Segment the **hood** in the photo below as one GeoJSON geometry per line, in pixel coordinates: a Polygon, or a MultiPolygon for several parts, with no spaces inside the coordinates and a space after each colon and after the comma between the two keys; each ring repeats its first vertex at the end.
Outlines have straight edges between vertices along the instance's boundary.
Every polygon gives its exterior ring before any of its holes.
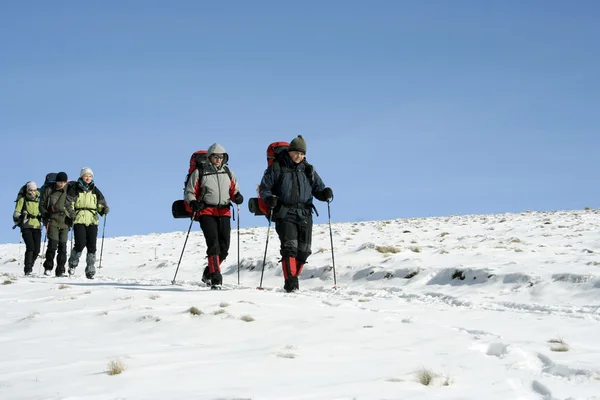
{"type": "Polygon", "coordinates": [[[217,143],[215,143],[209,147],[207,151],[209,157],[213,154],[218,154],[222,153],[224,155],[224,159],[222,165],[223,165],[227,164],[228,160],[228,155],[224,147],[217,143]]]}

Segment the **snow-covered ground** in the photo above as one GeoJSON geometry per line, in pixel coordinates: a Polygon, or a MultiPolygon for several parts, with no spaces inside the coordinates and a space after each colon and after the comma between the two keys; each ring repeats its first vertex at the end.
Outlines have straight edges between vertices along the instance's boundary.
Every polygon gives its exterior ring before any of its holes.
{"type": "Polygon", "coordinates": [[[105,239],[101,268],[93,282],[83,277],[84,254],[75,278],[23,277],[18,244],[0,245],[0,399],[435,399],[600,399],[600,213],[596,210],[463,216],[333,224],[337,289],[334,289],[329,225],[314,226],[313,253],[300,279],[300,293],[283,293],[277,235],[271,231],[262,291],[258,291],[267,228],[251,228],[240,231],[240,286],[238,276],[237,230],[232,231],[231,256],[223,263],[225,290],[214,292],[199,284],[205,262],[205,245],[197,223],[190,235],[175,285],[171,284],[189,224],[182,219],[182,232],[105,239]],[[120,362],[126,369],[116,376],[108,373],[110,362],[120,362]],[[192,306],[203,314],[191,315],[192,306]]]}

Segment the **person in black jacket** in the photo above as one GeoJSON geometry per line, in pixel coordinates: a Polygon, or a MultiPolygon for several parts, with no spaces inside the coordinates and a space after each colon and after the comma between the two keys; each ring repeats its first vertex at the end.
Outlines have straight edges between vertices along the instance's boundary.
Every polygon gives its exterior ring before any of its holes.
{"type": "Polygon", "coordinates": [[[46,231],[49,240],[44,263],[44,274],[49,276],[54,266],[54,259],[58,249],[58,254],[56,258],[57,264],[55,274],[58,277],[64,276],[67,259],[67,247],[68,235],[73,222],[67,217],[65,208],[68,186],[67,188],[68,177],[65,172],[59,172],[56,176],[56,182],[51,186],[46,188],[41,195],[39,208],[46,221],[46,231]]]}
{"type": "Polygon", "coordinates": [[[306,142],[300,134],[291,141],[288,150],[282,150],[277,156],[275,161],[264,173],[259,189],[259,194],[262,199],[270,208],[271,219],[275,222],[277,233],[281,242],[280,251],[282,258],[282,267],[285,281],[284,288],[288,293],[299,289],[299,283],[298,279],[307,260],[311,253],[313,197],[321,201],[329,201],[334,197],[331,188],[326,187],[312,165],[305,160],[306,148],[306,142]]]}

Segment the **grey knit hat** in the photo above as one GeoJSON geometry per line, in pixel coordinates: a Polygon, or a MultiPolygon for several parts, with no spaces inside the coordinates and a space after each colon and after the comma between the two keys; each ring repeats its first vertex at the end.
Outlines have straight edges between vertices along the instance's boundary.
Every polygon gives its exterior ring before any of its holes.
{"type": "Polygon", "coordinates": [[[306,154],[306,142],[302,136],[303,135],[298,135],[297,137],[292,140],[289,147],[289,151],[298,151],[303,153],[306,154]]]}

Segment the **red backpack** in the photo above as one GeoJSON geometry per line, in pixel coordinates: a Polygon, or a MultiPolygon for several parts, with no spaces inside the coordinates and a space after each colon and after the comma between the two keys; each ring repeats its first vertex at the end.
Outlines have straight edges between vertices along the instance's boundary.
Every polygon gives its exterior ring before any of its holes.
{"type": "MultiPolygon", "coordinates": [[[[184,184],[184,190],[193,171],[199,168],[201,173],[200,179],[202,178],[204,166],[208,159],[208,150],[198,150],[193,153],[190,158],[188,172],[184,184]]],[[[172,214],[174,218],[189,218],[192,216],[193,212],[188,202],[185,200],[177,200],[172,203],[172,214]]],[[[224,166],[224,167],[230,179],[232,179],[232,175],[227,165],[224,166]]]]}
{"type": "MultiPolygon", "coordinates": [[[[269,208],[261,197],[258,194],[257,198],[249,198],[248,203],[249,211],[257,216],[263,215],[267,216],[269,213],[269,208]]],[[[288,149],[290,144],[287,142],[278,141],[280,142],[274,142],[268,145],[266,153],[267,157],[267,165],[270,166],[276,159],[276,158],[281,151],[288,149]]],[[[257,195],[259,190],[259,187],[257,187],[257,195]]]]}

